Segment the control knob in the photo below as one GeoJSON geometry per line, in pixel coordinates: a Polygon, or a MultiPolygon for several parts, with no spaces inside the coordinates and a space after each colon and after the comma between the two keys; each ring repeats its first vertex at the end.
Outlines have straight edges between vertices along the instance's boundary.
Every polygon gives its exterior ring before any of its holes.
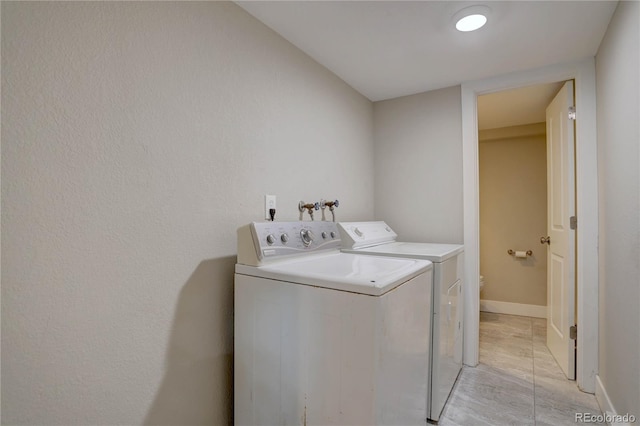
{"type": "Polygon", "coordinates": [[[273,234],[269,234],[266,238],[266,240],[269,245],[273,245],[274,244],[276,240],[274,235],[273,234]]]}
{"type": "Polygon", "coordinates": [[[315,237],[312,231],[307,229],[302,229],[300,232],[301,239],[305,247],[306,247],[310,246],[313,241],[315,237]]]}

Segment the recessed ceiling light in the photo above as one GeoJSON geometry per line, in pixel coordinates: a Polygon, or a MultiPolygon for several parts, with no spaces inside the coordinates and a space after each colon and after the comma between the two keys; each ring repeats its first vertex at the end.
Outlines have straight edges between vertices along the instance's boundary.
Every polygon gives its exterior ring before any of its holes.
{"type": "Polygon", "coordinates": [[[482,27],[487,23],[490,11],[490,10],[487,6],[479,5],[464,8],[455,14],[453,18],[457,31],[466,32],[474,31],[482,27]]]}

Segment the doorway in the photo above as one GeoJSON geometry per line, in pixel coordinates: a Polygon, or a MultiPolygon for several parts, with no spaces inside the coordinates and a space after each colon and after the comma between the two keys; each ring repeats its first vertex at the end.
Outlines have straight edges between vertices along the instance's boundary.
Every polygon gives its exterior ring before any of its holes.
{"type": "Polygon", "coordinates": [[[478,96],[479,161],[480,273],[485,284],[480,294],[480,311],[542,318],[547,318],[547,249],[540,245],[540,237],[547,234],[547,171],[545,110],[562,87],[562,83],[550,83],[519,88],[478,96]]]}
{"type": "Polygon", "coordinates": [[[576,209],[580,224],[577,229],[577,251],[579,255],[576,260],[578,298],[576,304],[580,328],[576,331],[580,348],[576,362],[577,385],[584,391],[593,393],[595,389],[595,377],[597,373],[598,325],[598,264],[597,241],[598,222],[597,209],[597,176],[595,172],[597,155],[595,120],[596,116],[595,101],[595,69],[594,58],[582,62],[557,65],[540,69],[521,72],[465,84],[461,87],[462,109],[463,164],[465,268],[466,291],[464,296],[465,308],[464,364],[476,367],[478,362],[479,328],[479,216],[477,96],[525,86],[571,80],[575,80],[575,96],[578,119],[576,125],[576,209]]]}
{"type": "Polygon", "coordinates": [[[529,86],[478,96],[480,228],[480,311],[485,312],[543,318],[547,325],[547,346],[568,379],[575,379],[575,343],[570,336],[570,328],[575,322],[575,233],[569,226],[569,216],[575,213],[574,182],[574,140],[573,123],[567,111],[574,106],[573,81],[529,86]]]}

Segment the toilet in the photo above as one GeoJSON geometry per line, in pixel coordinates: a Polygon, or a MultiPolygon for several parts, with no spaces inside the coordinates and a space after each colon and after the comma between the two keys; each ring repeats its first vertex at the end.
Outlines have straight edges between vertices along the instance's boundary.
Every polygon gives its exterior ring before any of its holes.
{"type": "Polygon", "coordinates": [[[479,291],[482,292],[484,285],[484,278],[481,274],[479,277],[479,291]]]}

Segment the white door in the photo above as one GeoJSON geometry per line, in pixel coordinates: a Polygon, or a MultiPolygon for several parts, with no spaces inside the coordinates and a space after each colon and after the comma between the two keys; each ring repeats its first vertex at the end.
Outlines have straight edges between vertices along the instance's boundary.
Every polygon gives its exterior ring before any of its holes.
{"type": "Polygon", "coordinates": [[[569,116],[569,108],[574,106],[573,81],[567,81],[546,110],[547,136],[547,195],[548,207],[547,304],[548,309],[547,328],[547,346],[568,379],[575,379],[575,341],[570,338],[570,327],[575,324],[575,230],[571,229],[570,218],[575,215],[574,122],[569,116]]]}

